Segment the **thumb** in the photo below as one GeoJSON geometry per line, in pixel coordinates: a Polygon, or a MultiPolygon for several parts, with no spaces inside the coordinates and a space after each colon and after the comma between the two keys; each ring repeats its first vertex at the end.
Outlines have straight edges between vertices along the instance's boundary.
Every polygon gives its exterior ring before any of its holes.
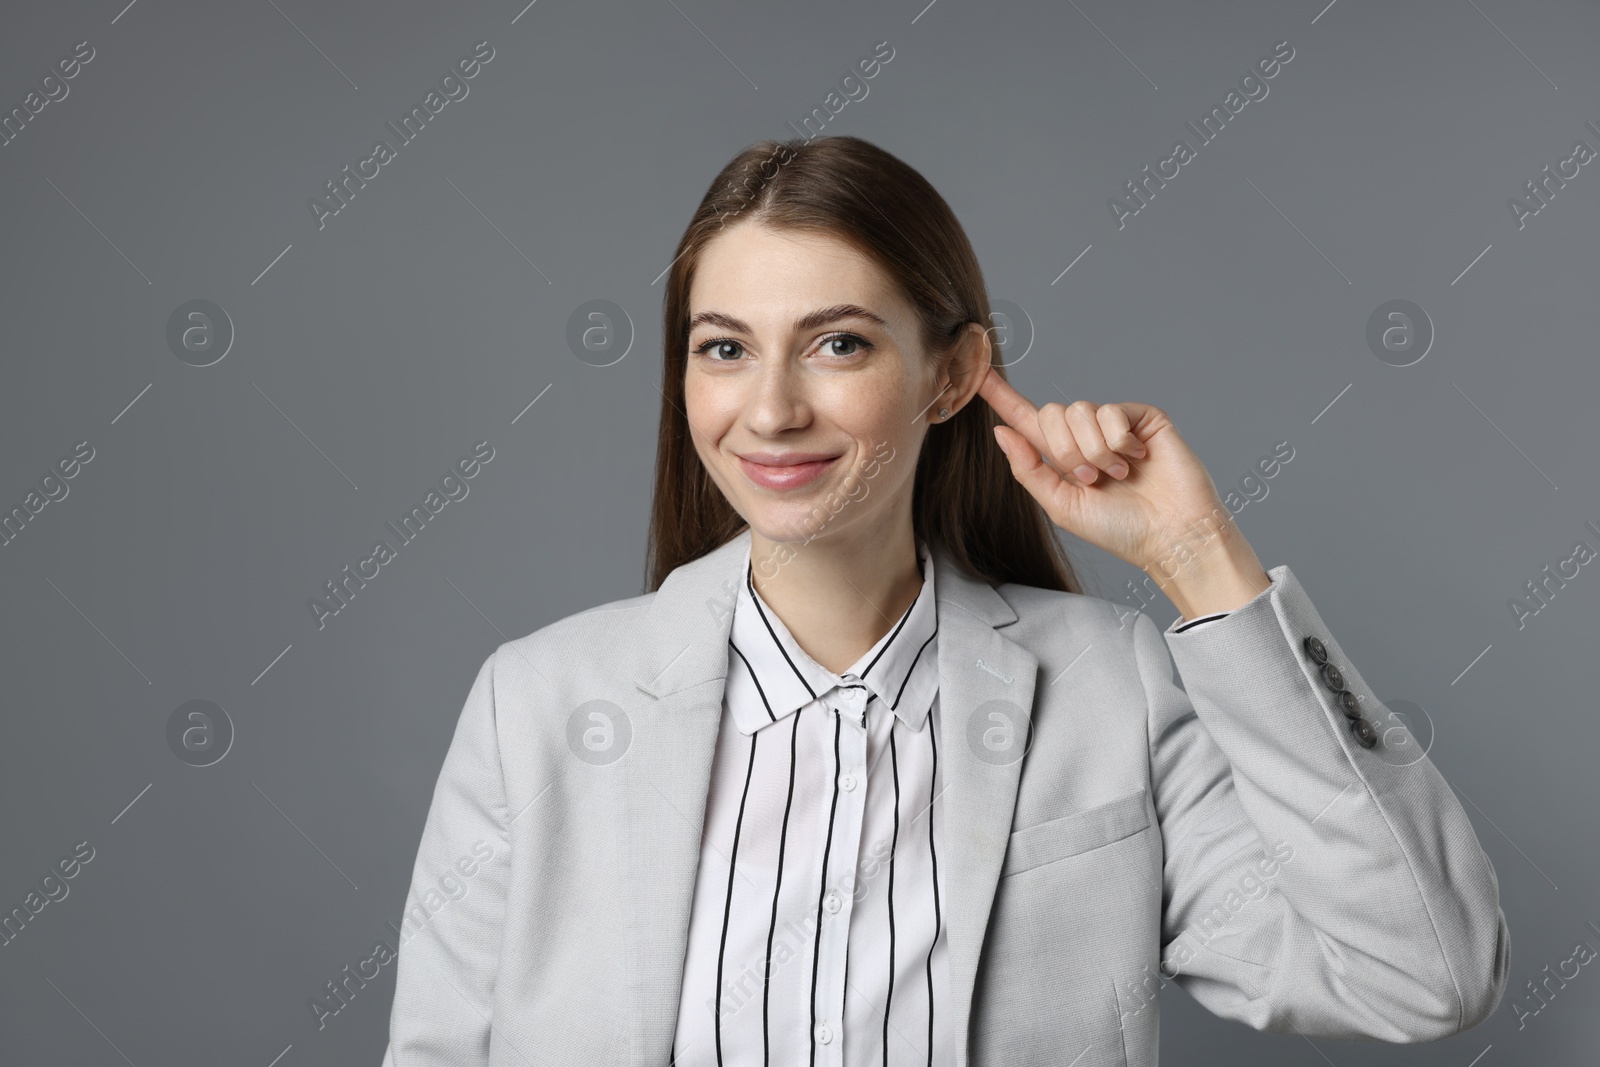
{"type": "Polygon", "coordinates": [[[1074,502],[1072,498],[1084,490],[1064,480],[1059,473],[1045,463],[1038,450],[1019,432],[1009,427],[997,425],[994,429],[996,440],[1008,459],[1014,477],[1044,509],[1051,519],[1061,525],[1061,517],[1070,511],[1074,502]]]}

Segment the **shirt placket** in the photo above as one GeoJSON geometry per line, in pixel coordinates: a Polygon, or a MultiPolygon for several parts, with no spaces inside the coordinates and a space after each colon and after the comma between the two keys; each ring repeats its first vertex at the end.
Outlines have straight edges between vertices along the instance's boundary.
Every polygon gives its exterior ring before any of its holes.
{"type": "Polygon", "coordinates": [[[821,902],[820,960],[817,988],[816,1063],[842,1067],[844,1060],[843,1020],[847,995],[846,968],[855,874],[859,853],[866,793],[867,739],[864,710],[870,694],[859,679],[847,674],[843,686],[830,693],[826,702],[840,717],[838,740],[838,767],[835,785],[836,805],[821,902]]]}

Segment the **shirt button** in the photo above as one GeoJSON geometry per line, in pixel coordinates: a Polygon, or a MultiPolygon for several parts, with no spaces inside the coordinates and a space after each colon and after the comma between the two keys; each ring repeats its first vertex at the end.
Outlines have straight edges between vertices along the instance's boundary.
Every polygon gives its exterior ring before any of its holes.
{"type": "Polygon", "coordinates": [[[852,791],[856,785],[856,779],[854,775],[849,773],[844,773],[839,776],[838,783],[841,789],[848,791],[852,791]]]}
{"type": "Polygon", "coordinates": [[[833,1036],[831,1028],[826,1023],[819,1023],[816,1028],[815,1033],[816,1039],[820,1042],[825,1044],[830,1042],[833,1036]]]}
{"type": "Polygon", "coordinates": [[[838,913],[842,907],[842,903],[839,895],[835,892],[829,892],[825,898],[824,903],[827,911],[834,914],[838,913]]]}

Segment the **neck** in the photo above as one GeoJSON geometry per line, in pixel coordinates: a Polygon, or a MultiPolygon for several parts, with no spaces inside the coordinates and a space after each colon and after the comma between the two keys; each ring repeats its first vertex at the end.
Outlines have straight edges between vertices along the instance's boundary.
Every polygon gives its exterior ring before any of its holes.
{"type": "Polygon", "coordinates": [[[834,674],[843,674],[892,629],[920,593],[922,578],[909,514],[891,531],[845,529],[802,545],[782,546],[751,531],[752,578],[757,591],[808,655],[834,674]]]}

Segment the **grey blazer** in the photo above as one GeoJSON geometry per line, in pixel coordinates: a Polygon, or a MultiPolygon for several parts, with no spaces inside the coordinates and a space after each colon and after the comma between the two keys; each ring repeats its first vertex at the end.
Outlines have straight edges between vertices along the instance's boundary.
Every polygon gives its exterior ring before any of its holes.
{"type": "MultiPolygon", "coordinates": [[[[1156,1067],[1160,976],[1171,978],[1211,1012],[1265,1031],[1401,1042],[1435,1040],[1478,1024],[1497,1007],[1507,980],[1510,946],[1495,873],[1451,787],[1345,658],[1288,567],[1273,567],[1271,589],[1225,619],[1178,635],[1103,599],[967,578],[936,548],[942,768],[947,784],[942,859],[957,1064],[1156,1067]],[[1382,737],[1368,749],[1350,732],[1337,681],[1382,737]],[[1175,685],[1168,650],[1188,691],[1175,685]]],[[[476,675],[442,766],[415,860],[384,1067],[667,1065],[671,1050],[709,777],[718,730],[735,584],[750,544],[748,532],[673,572],[657,592],[596,607],[499,646],[476,675]]]]}

